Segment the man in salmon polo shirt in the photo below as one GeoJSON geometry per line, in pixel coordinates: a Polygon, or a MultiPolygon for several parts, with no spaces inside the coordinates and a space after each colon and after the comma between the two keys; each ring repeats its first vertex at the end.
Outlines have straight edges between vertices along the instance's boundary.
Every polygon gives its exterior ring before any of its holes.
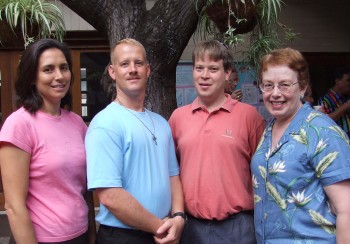
{"type": "Polygon", "coordinates": [[[215,40],[201,42],[195,47],[192,57],[194,65],[193,72],[194,85],[198,95],[192,104],[176,109],[169,120],[173,135],[178,159],[180,164],[180,177],[182,182],[185,199],[185,209],[188,216],[188,220],[183,232],[180,243],[212,244],[239,243],[256,243],[254,230],[252,181],[250,169],[250,162],[265,127],[265,122],[254,107],[232,99],[229,95],[224,93],[225,82],[231,74],[233,58],[229,50],[222,44],[215,40]]]}

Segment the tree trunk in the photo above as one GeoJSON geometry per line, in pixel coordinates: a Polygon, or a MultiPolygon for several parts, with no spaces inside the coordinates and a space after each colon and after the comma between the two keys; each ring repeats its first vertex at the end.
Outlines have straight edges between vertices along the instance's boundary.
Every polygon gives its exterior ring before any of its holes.
{"type": "MultiPolygon", "coordinates": [[[[145,104],[147,108],[162,115],[168,119],[172,112],[177,107],[176,98],[176,67],[182,53],[196,28],[198,20],[198,15],[192,0],[178,0],[174,1],[164,0],[157,0],[153,8],[147,11],[145,0],[94,0],[84,1],[60,0],[66,5],[98,30],[100,32],[108,35],[110,46],[113,46],[117,41],[127,37],[133,38],[141,42],[145,47],[151,68],[151,74],[148,84],[145,104]]],[[[202,8],[204,4],[200,4],[196,7],[202,8]]]]}

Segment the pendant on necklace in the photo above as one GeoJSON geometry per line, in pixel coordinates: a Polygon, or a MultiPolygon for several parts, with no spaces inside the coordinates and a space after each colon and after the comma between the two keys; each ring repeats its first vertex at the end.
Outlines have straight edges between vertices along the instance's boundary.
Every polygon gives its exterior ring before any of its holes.
{"type": "Polygon", "coordinates": [[[152,132],[140,118],[129,109],[122,104],[119,100],[120,99],[116,98],[117,102],[127,111],[133,115],[136,119],[140,121],[143,126],[150,132],[152,136],[152,140],[154,141],[155,145],[157,145],[157,137],[155,135],[155,128],[154,123],[151,116],[147,111],[148,110],[144,110],[149,117],[152,123],[154,132],[152,134],[152,132]]]}
{"type": "Polygon", "coordinates": [[[156,145],[157,145],[157,137],[153,134],[152,133],[152,138],[156,145]]]}

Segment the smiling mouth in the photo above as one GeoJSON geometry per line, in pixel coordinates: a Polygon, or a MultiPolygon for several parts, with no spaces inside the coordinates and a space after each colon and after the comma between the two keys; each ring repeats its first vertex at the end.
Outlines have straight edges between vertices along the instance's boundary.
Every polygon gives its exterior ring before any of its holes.
{"type": "Polygon", "coordinates": [[[66,86],[62,84],[58,85],[53,85],[50,87],[55,88],[63,88],[66,86]]]}
{"type": "Polygon", "coordinates": [[[126,80],[137,80],[141,78],[138,77],[130,77],[126,80]]]}
{"type": "Polygon", "coordinates": [[[274,105],[280,105],[286,103],[282,101],[274,102],[271,101],[270,103],[274,105]]]}

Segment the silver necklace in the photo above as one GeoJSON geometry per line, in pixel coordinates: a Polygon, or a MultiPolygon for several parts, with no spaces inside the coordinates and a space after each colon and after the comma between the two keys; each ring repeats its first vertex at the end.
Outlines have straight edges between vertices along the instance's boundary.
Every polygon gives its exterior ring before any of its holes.
{"type": "Polygon", "coordinates": [[[141,122],[144,127],[150,132],[152,136],[152,140],[154,141],[155,145],[157,145],[157,137],[155,135],[155,128],[154,123],[151,116],[147,111],[146,109],[144,110],[148,115],[150,118],[152,123],[153,129],[154,132],[152,132],[140,118],[127,108],[120,102],[118,98],[116,98],[117,102],[127,111],[130,113],[141,122]]]}

